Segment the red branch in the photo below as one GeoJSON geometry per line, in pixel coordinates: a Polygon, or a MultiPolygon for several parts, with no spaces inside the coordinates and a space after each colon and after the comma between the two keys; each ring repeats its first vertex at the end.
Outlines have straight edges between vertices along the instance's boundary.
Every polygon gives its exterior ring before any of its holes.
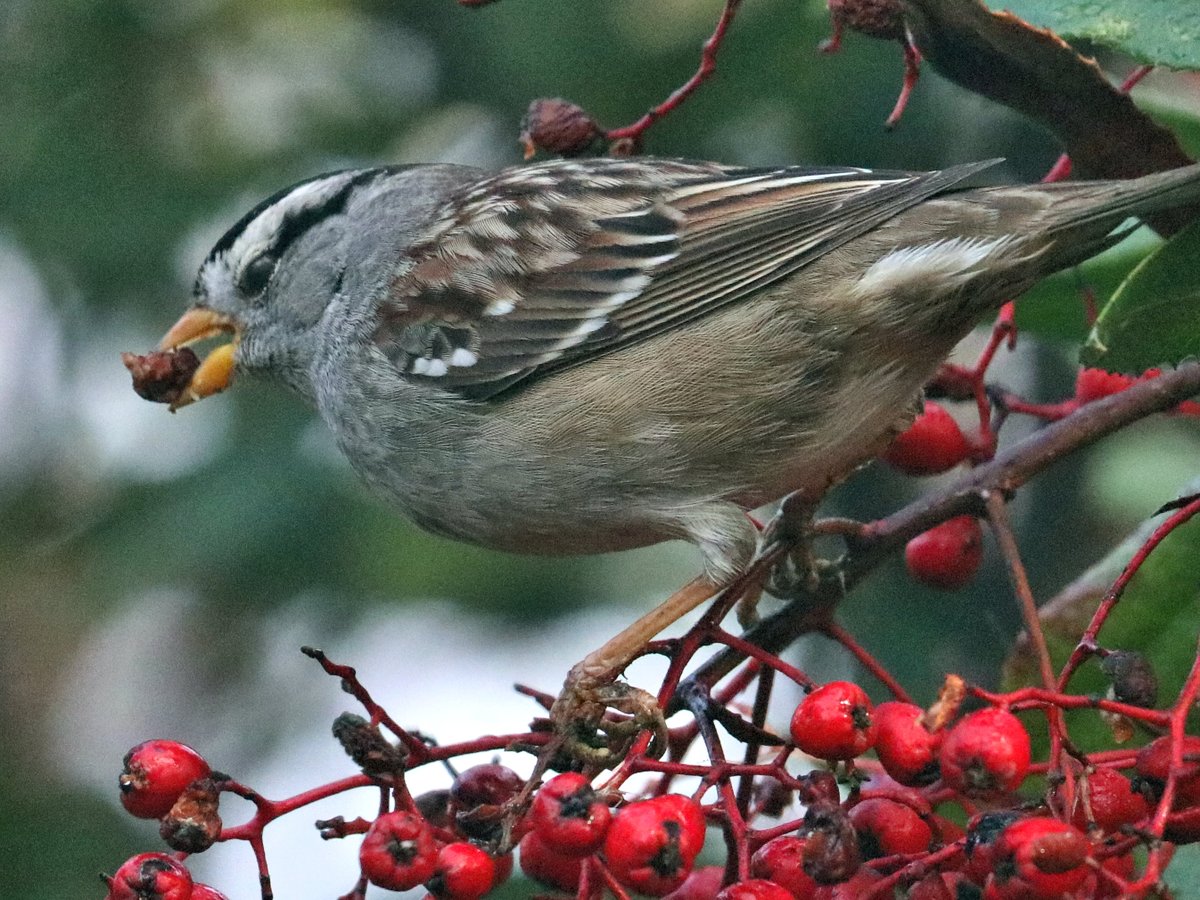
{"type": "Polygon", "coordinates": [[[701,84],[716,71],[716,59],[727,32],[743,0],[727,0],[712,34],[703,44],[699,66],[693,75],[682,85],[670,94],[667,99],[633,123],[606,131],[604,137],[611,142],[626,141],[634,151],[640,149],[644,133],[657,121],[677,108],[691,96],[701,84]]]}

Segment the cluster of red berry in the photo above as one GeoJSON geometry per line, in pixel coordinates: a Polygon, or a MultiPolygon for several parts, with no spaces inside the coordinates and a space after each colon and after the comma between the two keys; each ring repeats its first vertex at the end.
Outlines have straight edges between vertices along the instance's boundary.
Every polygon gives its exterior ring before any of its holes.
{"type": "MultiPolygon", "coordinates": [[[[979,435],[968,436],[942,404],[929,401],[907,430],[896,438],[883,455],[885,461],[900,472],[915,476],[942,474],[967,461],[978,462],[989,458],[996,443],[988,423],[981,424],[979,435]]],[[[970,582],[982,562],[982,529],[976,517],[963,515],[952,518],[913,538],[905,547],[905,562],[910,575],[921,583],[944,590],[956,590],[970,582]]],[[[1159,377],[1162,370],[1152,369],[1137,377],[1083,367],[1078,373],[1073,396],[1056,404],[1029,404],[1014,398],[1005,398],[1006,408],[1050,420],[1060,419],[1084,405],[1118,393],[1137,383],[1159,377]]],[[[1182,415],[1200,415],[1200,403],[1188,401],[1179,405],[1175,412],[1182,415]]]]}
{"type": "MultiPolygon", "coordinates": [[[[733,830],[720,802],[705,806],[691,797],[665,792],[647,799],[627,800],[615,786],[597,789],[585,775],[569,771],[548,778],[530,793],[522,777],[500,764],[477,765],[460,773],[448,790],[431,791],[369,821],[318,823],[324,837],[364,834],[358,858],[365,883],[397,891],[424,887],[431,899],[478,900],[509,879],[514,855],[496,849],[517,845],[521,869],[532,879],[585,900],[634,894],[683,900],[830,900],[890,896],[896,887],[906,887],[909,900],[1085,898],[1116,897],[1135,872],[1132,852],[1172,769],[1172,741],[1164,736],[1123,759],[1136,770],[1132,780],[1108,763],[1083,769],[1055,814],[1014,794],[1031,772],[1031,740],[1021,721],[1007,709],[992,705],[958,717],[963,692],[948,688],[931,710],[895,700],[874,706],[860,685],[836,680],[809,691],[790,721],[790,741],[773,767],[747,767],[757,782],[755,812],[782,821],[756,831],[748,827],[753,814],[733,830]],[[724,828],[730,852],[727,865],[696,867],[710,823],[724,828]],[[783,765],[794,748],[828,763],[830,767],[793,777],[783,765]],[[785,812],[796,797],[806,808],[802,818],[786,821],[785,812]],[[849,776],[841,788],[833,775],[842,765],[849,776]]],[[[132,857],[108,880],[108,900],[223,900],[223,894],[192,879],[181,858],[210,844],[186,835],[197,823],[195,795],[225,791],[232,782],[183,743],[154,739],[131,749],[119,780],[123,805],[136,817],[160,819],[163,837],[179,854],[145,853],[132,857]]],[[[1176,774],[1171,818],[1164,836],[1175,844],[1200,840],[1200,738],[1185,737],[1180,748],[1185,770],[1176,774]]],[[[381,740],[378,730],[357,717],[347,716],[362,733],[357,747],[381,740]]],[[[215,841],[230,838],[217,817],[215,841]]],[[[345,787],[381,782],[379,773],[345,787]]]]}

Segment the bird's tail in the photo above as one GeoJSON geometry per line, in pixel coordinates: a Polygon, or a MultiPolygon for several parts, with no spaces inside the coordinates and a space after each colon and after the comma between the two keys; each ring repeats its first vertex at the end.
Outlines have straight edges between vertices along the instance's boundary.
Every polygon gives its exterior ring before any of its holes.
{"type": "MultiPolygon", "coordinates": [[[[1132,216],[1155,225],[1178,226],[1200,217],[1200,163],[1127,180],[1084,182],[1065,182],[1060,185],[1045,185],[1044,190],[1061,193],[1061,200],[1052,207],[1042,225],[1047,236],[1056,238],[1068,234],[1074,239],[1089,236],[1106,244],[1118,242],[1128,231],[1120,227],[1132,216]],[[1156,215],[1178,210],[1178,214],[1161,223],[1157,221],[1156,215]],[[1180,209],[1191,205],[1198,205],[1193,211],[1180,209]]],[[[1093,246],[1085,253],[1089,256],[1097,251],[1093,246]]]]}

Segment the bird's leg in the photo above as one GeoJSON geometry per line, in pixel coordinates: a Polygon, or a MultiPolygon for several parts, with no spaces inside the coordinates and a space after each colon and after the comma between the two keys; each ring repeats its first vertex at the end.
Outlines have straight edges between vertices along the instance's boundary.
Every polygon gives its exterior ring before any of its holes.
{"type": "Polygon", "coordinates": [[[813,522],[818,504],[804,492],[795,492],[784,499],[779,514],[772,519],[764,533],[764,543],[785,542],[791,547],[790,551],[772,570],[766,586],[767,592],[778,597],[792,597],[799,593],[810,593],[816,590],[820,583],[823,569],[829,565],[826,561],[817,559],[811,542],[814,535],[813,522]]]}
{"type": "Polygon", "coordinates": [[[717,584],[702,576],[693,580],[574,666],[567,675],[562,691],[549,712],[556,731],[565,741],[568,752],[591,758],[597,755],[620,757],[613,748],[595,746],[598,727],[607,734],[618,736],[650,728],[661,734],[665,729],[662,711],[649,693],[615,681],[645,645],[667,627],[706,601],[717,597],[727,585],[717,584]],[[601,726],[605,710],[611,707],[632,714],[633,720],[601,726]]]}

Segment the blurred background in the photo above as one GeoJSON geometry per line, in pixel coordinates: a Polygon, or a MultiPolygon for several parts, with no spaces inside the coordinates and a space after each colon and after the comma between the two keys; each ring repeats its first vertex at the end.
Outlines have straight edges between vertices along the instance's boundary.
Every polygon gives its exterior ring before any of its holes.
{"type": "MultiPolygon", "coordinates": [[[[369,497],[356,483],[319,422],[294,397],[252,383],[174,416],[135,397],[117,354],[150,349],[185,306],[195,270],[211,242],[260,197],[320,170],[388,162],[450,161],[494,168],[519,161],[518,122],[531,98],[560,95],[580,103],[608,128],[634,120],[688,77],[722,4],[717,0],[510,0],[472,11],[447,0],[67,0],[6,0],[0,6],[0,810],[0,896],[55,899],[103,895],[97,873],[158,844],[154,824],[130,820],[117,803],[116,777],[125,750],[147,737],[176,737],[269,796],[281,796],[351,772],[327,727],[349,700],[296,649],[311,643],[354,665],[399,720],[443,741],[523,728],[538,708],[509,689],[514,680],[555,691],[568,664],[696,572],[696,556],[685,547],[667,546],[611,557],[557,560],[511,558],[424,535],[369,497]]],[[[751,0],[734,25],[714,79],[648,135],[648,152],[742,163],[814,163],[917,169],[1004,155],[1003,179],[1037,180],[1058,155],[1052,139],[1026,122],[925,72],[899,129],[882,130],[902,79],[900,48],[851,34],[836,57],[815,52],[829,25],[822,0],[751,0]]],[[[1021,495],[1016,511],[1037,597],[1047,598],[1195,475],[1200,433],[1192,422],[1158,418],[1065,463],[1021,495]]],[[[915,587],[894,562],[844,603],[843,622],[926,703],[948,670],[993,685],[1019,618],[993,546],[974,586],[950,595],[915,587]]],[[[1048,339],[1027,340],[999,376],[1010,386],[1049,400],[1069,394],[1083,319],[1076,274],[1040,291],[1048,339]]],[[[334,897],[352,886],[354,846],[321,845],[310,821],[357,809],[345,798],[268,830],[278,897],[334,897]]],[[[884,515],[929,486],[873,467],[836,492],[825,511],[862,517],[884,515]]],[[[1135,97],[1200,152],[1200,90],[1167,73],[1139,86],[1135,97]]],[[[236,900],[257,895],[247,849],[218,846],[195,869],[236,900]]],[[[808,640],[791,652],[818,679],[854,673],[842,653],[808,640]]],[[[1085,270],[1081,280],[1111,285],[1152,236],[1085,270]]],[[[1129,68],[1123,60],[1101,58],[1116,78],[1129,68]]],[[[247,812],[230,803],[227,823],[247,812]]]]}

